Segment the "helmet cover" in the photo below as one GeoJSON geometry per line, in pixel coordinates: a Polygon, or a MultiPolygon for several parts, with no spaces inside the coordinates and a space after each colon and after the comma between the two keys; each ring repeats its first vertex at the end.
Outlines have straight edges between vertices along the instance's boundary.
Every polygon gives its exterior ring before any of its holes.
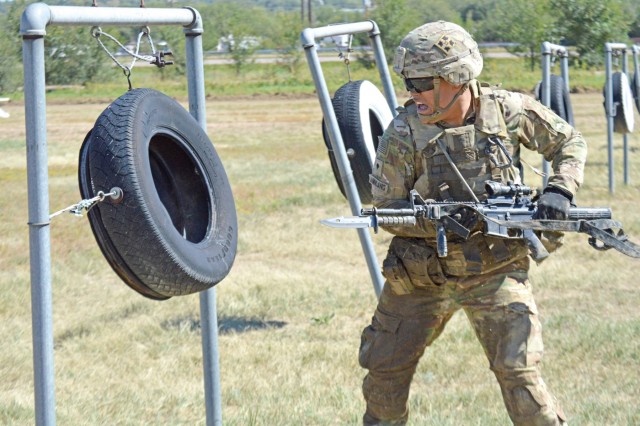
{"type": "Polygon", "coordinates": [[[402,41],[396,52],[394,63],[394,71],[404,78],[440,77],[454,85],[464,84],[476,78],[481,72],[483,65],[483,60],[476,43],[467,31],[457,24],[443,21],[439,21],[425,24],[411,31],[402,41]]]}

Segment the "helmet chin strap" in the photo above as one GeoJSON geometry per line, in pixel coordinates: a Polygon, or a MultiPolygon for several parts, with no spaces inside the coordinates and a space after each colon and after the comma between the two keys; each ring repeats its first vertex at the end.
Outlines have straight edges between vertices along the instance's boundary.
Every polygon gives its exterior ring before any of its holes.
{"type": "Polygon", "coordinates": [[[434,77],[434,109],[434,113],[425,115],[420,115],[420,119],[421,123],[426,124],[433,124],[438,122],[440,117],[445,113],[450,110],[460,96],[466,91],[468,87],[468,83],[463,84],[459,90],[449,103],[444,107],[440,107],[439,103],[440,101],[440,77],[434,77]]]}

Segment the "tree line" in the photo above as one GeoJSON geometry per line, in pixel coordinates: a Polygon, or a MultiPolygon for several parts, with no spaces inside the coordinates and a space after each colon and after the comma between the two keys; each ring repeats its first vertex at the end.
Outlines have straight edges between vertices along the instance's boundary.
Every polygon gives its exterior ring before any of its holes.
{"type": "MultiPolygon", "coordinates": [[[[536,59],[543,41],[566,45],[577,53],[573,60],[581,67],[599,66],[603,60],[603,46],[605,42],[629,42],[631,38],[640,37],[640,3],[636,0],[319,0],[196,0],[190,3],[183,0],[146,0],[145,7],[171,7],[194,6],[200,13],[204,23],[203,45],[204,51],[216,51],[221,39],[239,74],[259,49],[272,49],[278,52],[284,64],[294,68],[302,59],[300,33],[304,28],[372,19],[379,25],[388,60],[392,59],[394,49],[407,32],[423,23],[441,19],[458,23],[470,31],[478,42],[511,42],[510,51],[526,53],[532,61],[536,59]]],[[[45,39],[47,84],[83,84],[90,81],[100,81],[113,74],[112,63],[92,37],[88,28],[72,27],[49,27],[45,39]]],[[[21,40],[18,34],[20,17],[25,7],[33,1],[15,0],[0,3],[0,93],[11,93],[21,84],[21,40]]],[[[152,28],[153,40],[163,40],[170,46],[180,46],[184,37],[180,27],[152,28]]],[[[139,29],[119,28],[110,30],[123,44],[135,39],[139,29]]],[[[88,6],[91,2],[76,0],[54,0],[47,4],[88,6]]],[[[136,6],[115,0],[98,0],[98,6],[136,6]]],[[[353,46],[368,44],[368,36],[354,37],[353,46]]],[[[182,72],[175,66],[171,72],[182,72]]]]}

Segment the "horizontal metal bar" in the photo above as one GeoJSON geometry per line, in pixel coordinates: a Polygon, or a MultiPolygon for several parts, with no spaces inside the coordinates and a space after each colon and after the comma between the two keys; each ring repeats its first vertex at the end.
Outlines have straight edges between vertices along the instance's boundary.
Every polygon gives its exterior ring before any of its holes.
{"type": "Polygon", "coordinates": [[[200,24],[198,14],[192,8],[147,8],[133,7],[129,8],[117,7],[91,7],[69,6],[50,6],[44,3],[35,3],[28,6],[22,15],[20,27],[20,35],[24,37],[33,36],[45,36],[47,25],[120,25],[124,26],[133,25],[180,25],[190,28],[200,24]]]}
{"type": "Polygon", "coordinates": [[[613,43],[605,43],[605,52],[608,52],[616,50],[622,50],[627,51],[625,50],[629,47],[624,43],[615,43],[611,42],[613,43]]]}
{"type": "Polygon", "coordinates": [[[568,51],[566,47],[548,42],[543,42],[542,45],[542,54],[551,54],[561,56],[566,56],[568,55],[568,51]]]}
{"type": "Polygon", "coordinates": [[[315,39],[346,34],[370,32],[377,28],[373,21],[364,21],[362,22],[332,25],[315,28],[308,28],[303,30],[301,38],[303,42],[303,47],[314,43],[315,39]]]}

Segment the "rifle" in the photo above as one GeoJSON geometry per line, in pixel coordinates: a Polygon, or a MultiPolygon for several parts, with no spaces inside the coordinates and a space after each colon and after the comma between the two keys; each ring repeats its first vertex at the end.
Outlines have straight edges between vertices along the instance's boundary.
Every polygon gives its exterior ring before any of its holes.
{"type": "Polygon", "coordinates": [[[379,226],[415,226],[419,218],[435,222],[438,257],[447,257],[447,231],[466,240],[472,231],[461,224],[460,208],[466,208],[474,212],[482,223],[482,232],[486,235],[509,239],[524,239],[531,253],[531,257],[538,262],[545,259],[549,254],[534,231],[553,231],[585,233],[589,235],[589,245],[598,250],[607,250],[613,248],[630,257],[640,258],[640,246],[630,241],[619,222],[612,220],[612,213],[610,208],[586,208],[570,207],[567,220],[533,220],[538,204],[531,197],[532,189],[525,185],[487,181],[484,187],[489,197],[483,202],[465,202],[424,200],[415,189],[410,192],[408,208],[395,209],[391,208],[363,208],[360,216],[340,217],[322,220],[324,225],[340,228],[363,228],[372,227],[377,234],[379,226]]]}

